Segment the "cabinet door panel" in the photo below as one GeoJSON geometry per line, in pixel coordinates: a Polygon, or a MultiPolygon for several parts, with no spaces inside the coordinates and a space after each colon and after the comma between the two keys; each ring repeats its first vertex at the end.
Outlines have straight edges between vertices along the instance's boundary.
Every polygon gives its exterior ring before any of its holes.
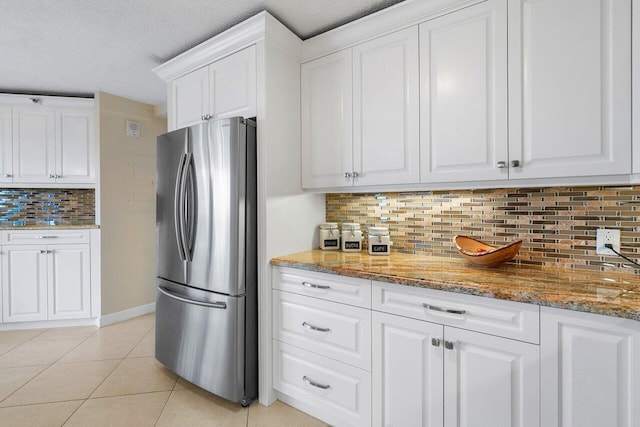
{"type": "Polygon", "coordinates": [[[411,27],[353,47],[354,122],[354,171],[360,176],[354,180],[354,185],[374,185],[415,183],[419,182],[419,75],[418,52],[418,27],[411,27]]]}
{"type": "Polygon", "coordinates": [[[640,406],[638,402],[640,391],[640,328],[637,321],[552,309],[543,307],[541,315],[541,346],[542,364],[541,368],[542,424],[546,427],[594,427],[598,426],[627,427],[638,426],[640,422],[640,406]]]}
{"type": "Polygon", "coordinates": [[[443,425],[443,348],[440,342],[437,347],[432,344],[432,339],[442,340],[444,326],[373,311],[373,339],[372,370],[373,392],[373,418],[375,426],[400,426],[407,427],[416,426],[435,427],[443,425]]]}
{"type": "Polygon", "coordinates": [[[230,56],[217,61],[209,66],[210,98],[209,114],[216,118],[240,116],[247,118],[256,116],[256,85],[257,81],[256,66],[256,50],[254,45],[230,56]]]}
{"type": "Polygon", "coordinates": [[[540,361],[539,346],[535,345],[454,328],[445,327],[445,340],[453,343],[453,348],[444,350],[445,427],[539,427],[539,367],[540,361]]]}
{"type": "Polygon", "coordinates": [[[80,183],[91,182],[95,181],[93,156],[94,144],[93,110],[85,109],[59,109],[56,114],[58,127],[57,134],[56,172],[61,177],[56,179],[58,183],[80,183]]]}
{"type": "Polygon", "coordinates": [[[40,108],[16,107],[13,113],[13,158],[14,180],[22,182],[54,183],[55,179],[49,176],[55,174],[55,113],[53,109],[40,108]]]}
{"type": "Polygon", "coordinates": [[[169,100],[172,108],[171,117],[172,119],[169,124],[169,130],[174,130],[202,122],[202,116],[209,113],[209,74],[208,67],[203,67],[173,81],[170,86],[170,95],[169,100]]]}
{"type": "Polygon", "coordinates": [[[3,283],[3,322],[17,322],[43,320],[47,320],[47,261],[43,246],[14,246],[4,248],[2,261],[3,283]]]}
{"type": "Polygon", "coordinates": [[[304,64],[301,68],[301,120],[302,142],[302,188],[340,187],[352,184],[352,180],[344,175],[353,171],[352,132],[352,53],[350,48],[304,64]]]}
{"type": "Polygon", "coordinates": [[[13,162],[12,155],[12,141],[13,137],[12,126],[12,108],[10,107],[0,106],[0,183],[12,182],[12,176],[13,172],[12,163],[13,162]]]}
{"type": "Polygon", "coordinates": [[[89,245],[57,245],[47,247],[51,252],[48,273],[48,303],[49,319],[61,319],[84,318],[90,317],[90,252],[89,245]]]}
{"type": "Polygon", "coordinates": [[[631,115],[631,0],[519,0],[509,4],[509,49],[510,125],[509,146],[511,160],[520,160],[522,167],[510,169],[510,178],[534,178],[618,174],[630,173],[631,115]]]}
{"type": "Polygon", "coordinates": [[[507,144],[507,5],[505,0],[491,0],[433,20],[420,25],[421,157],[421,182],[436,182],[499,179],[507,179],[509,170],[496,168],[497,161],[508,161],[507,144]]]}

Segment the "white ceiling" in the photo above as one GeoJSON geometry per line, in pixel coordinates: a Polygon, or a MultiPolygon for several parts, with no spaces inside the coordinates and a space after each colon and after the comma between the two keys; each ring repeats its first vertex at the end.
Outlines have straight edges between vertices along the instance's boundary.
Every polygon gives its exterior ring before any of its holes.
{"type": "Polygon", "coordinates": [[[403,0],[44,0],[0,0],[0,92],[90,96],[98,90],[156,105],[166,100],[165,84],[150,71],[154,67],[263,10],[267,10],[300,37],[304,39],[389,6],[403,0]]]}

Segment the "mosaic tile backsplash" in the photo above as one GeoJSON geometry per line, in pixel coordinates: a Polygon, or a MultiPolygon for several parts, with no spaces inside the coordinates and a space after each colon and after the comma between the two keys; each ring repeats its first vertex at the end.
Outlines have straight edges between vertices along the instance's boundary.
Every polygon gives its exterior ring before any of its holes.
{"type": "Polygon", "coordinates": [[[90,225],[95,224],[95,191],[91,189],[0,189],[0,227],[34,225],[90,225]]]}
{"type": "Polygon", "coordinates": [[[388,226],[393,243],[392,250],[408,253],[426,252],[434,255],[458,257],[452,238],[459,234],[468,235],[496,245],[520,238],[524,244],[513,262],[521,264],[562,267],[574,269],[631,272],[623,260],[616,256],[602,256],[595,253],[596,229],[601,228],[621,229],[621,252],[634,260],[640,256],[640,186],[619,187],[567,187],[439,191],[371,194],[326,194],[326,221],[331,222],[360,222],[365,232],[368,226],[388,226]]]}

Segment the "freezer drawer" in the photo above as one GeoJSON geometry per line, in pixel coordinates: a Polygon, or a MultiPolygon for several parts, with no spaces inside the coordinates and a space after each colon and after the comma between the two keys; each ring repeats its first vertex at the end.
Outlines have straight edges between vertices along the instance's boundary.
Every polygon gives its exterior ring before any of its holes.
{"type": "Polygon", "coordinates": [[[249,403],[256,397],[247,394],[245,384],[245,297],[231,297],[193,289],[159,280],[158,297],[156,311],[156,358],[171,370],[187,380],[215,394],[234,402],[249,403]]]}

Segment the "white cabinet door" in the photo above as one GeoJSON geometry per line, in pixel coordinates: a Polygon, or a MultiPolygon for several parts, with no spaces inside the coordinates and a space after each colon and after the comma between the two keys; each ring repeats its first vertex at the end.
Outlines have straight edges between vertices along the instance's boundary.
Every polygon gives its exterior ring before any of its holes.
{"type": "Polygon", "coordinates": [[[539,427],[539,385],[539,371],[540,361],[539,346],[521,342],[445,326],[444,375],[444,411],[445,427],[539,427]]]}
{"type": "Polygon", "coordinates": [[[209,65],[209,80],[210,88],[208,113],[215,119],[227,117],[242,116],[247,118],[256,116],[256,100],[257,96],[256,89],[257,80],[256,63],[256,49],[254,45],[209,65]]]}
{"type": "Polygon", "coordinates": [[[623,319],[541,307],[541,367],[542,425],[546,427],[637,427],[640,423],[640,322],[623,319]]]}
{"type": "Polygon", "coordinates": [[[208,114],[209,104],[209,72],[208,67],[204,67],[186,75],[176,79],[170,84],[169,104],[170,104],[169,130],[173,130],[193,125],[201,122],[204,115],[208,114]]]}
{"type": "Polygon", "coordinates": [[[57,133],[56,138],[56,179],[56,183],[86,183],[95,182],[94,161],[94,114],[93,109],[65,109],[61,108],[56,110],[57,133]]]}
{"type": "Polygon", "coordinates": [[[0,183],[12,182],[13,169],[12,166],[13,159],[12,158],[12,142],[13,138],[12,125],[12,108],[10,107],[0,106],[0,183]]]}
{"type": "Polygon", "coordinates": [[[507,130],[507,0],[491,0],[420,24],[420,83],[421,183],[508,179],[508,168],[497,168],[498,161],[508,162],[507,130]]]}
{"type": "Polygon", "coordinates": [[[3,247],[2,262],[2,273],[3,281],[2,285],[3,299],[3,322],[9,322],[47,320],[47,265],[46,250],[41,246],[18,246],[3,247]]]}
{"type": "Polygon", "coordinates": [[[28,183],[36,182],[40,183],[55,182],[55,138],[55,110],[41,107],[14,107],[13,112],[13,161],[14,181],[28,183]]]}
{"type": "Polygon", "coordinates": [[[414,26],[370,41],[353,47],[353,120],[354,164],[353,168],[355,185],[377,185],[418,183],[420,179],[419,163],[419,85],[418,28],[414,26]]]}
{"type": "Polygon", "coordinates": [[[374,311],[372,319],[373,342],[372,359],[373,409],[374,426],[398,426],[409,427],[414,426],[443,427],[443,353],[442,348],[443,326],[436,324],[378,312],[374,311]]]}
{"type": "Polygon", "coordinates": [[[302,188],[340,187],[352,185],[352,179],[344,175],[353,173],[352,108],[352,51],[347,49],[301,65],[301,112],[302,166],[302,188]]]}
{"type": "Polygon", "coordinates": [[[89,245],[56,245],[47,247],[49,255],[48,282],[48,316],[49,320],[58,319],[89,318],[90,314],[90,250],[89,245]]]}
{"type": "Polygon", "coordinates": [[[509,3],[509,140],[510,160],[520,160],[521,167],[510,168],[510,178],[539,178],[618,174],[628,174],[631,167],[631,0],[515,0],[509,3]]]}

